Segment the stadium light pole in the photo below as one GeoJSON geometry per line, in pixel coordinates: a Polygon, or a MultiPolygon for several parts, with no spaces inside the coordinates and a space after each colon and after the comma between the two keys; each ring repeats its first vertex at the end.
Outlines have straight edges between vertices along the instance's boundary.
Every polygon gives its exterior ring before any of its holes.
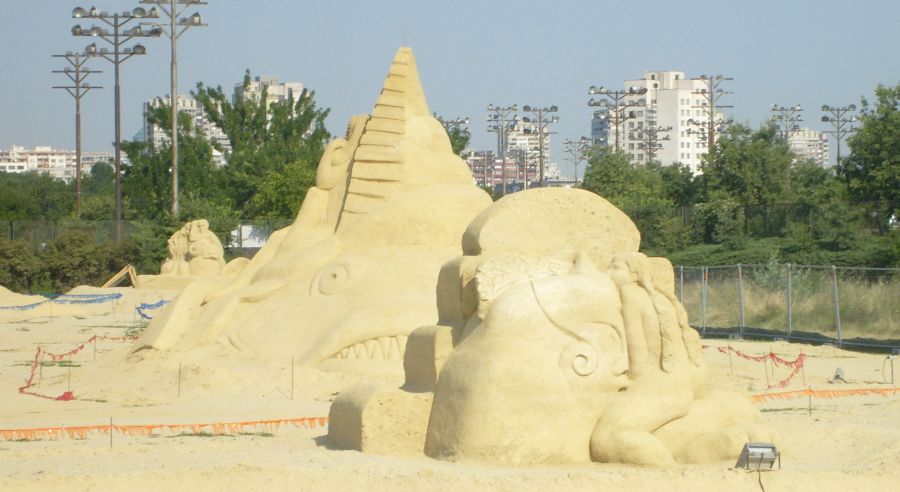
{"type": "MultiPolygon", "coordinates": [[[[501,161],[502,194],[505,196],[507,189],[506,165],[505,158],[508,135],[510,130],[516,123],[518,107],[516,104],[509,106],[502,107],[490,103],[486,108],[488,112],[487,118],[488,124],[487,132],[496,132],[498,135],[498,155],[501,161]]],[[[492,188],[493,186],[493,172],[492,174],[492,188]]]]}
{"type": "Polygon", "coordinates": [[[647,127],[643,132],[643,141],[638,144],[647,154],[648,159],[647,160],[648,163],[654,161],[657,153],[663,146],[662,142],[672,140],[668,134],[673,128],[671,125],[665,126],[656,125],[647,127]]]}
{"type": "MultiPolygon", "coordinates": [[[[207,5],[207,1],[199,0],[141,0],[140,4],[152,4],[157,6],[168,19],[168,23],[154,23],[155,27],[160,29],[170,40],[171,53],[170,72],[171,149],[172,189],[172,217],[177,219],[179,212],[178,154],[177,126],[177,39],[190,28],[206,26],[200,14],[196,12],[189,17],[184,18],[180,17],[188,7],[207,5]]],[[[155,7],[151,8],[152,18],[157,18],[158,14],[155,7]]]]}
{"type": "MultiPolygon", "coordinates": [[[[544,167],[544,158],[545,150],[544,142],[545,138],[549,140],[549,135],[552,134],[548,130],[550,124],[554,124],[559,122],[559,117],[551,113],[558,113],[558,108],[555,104],[548,107],[534,107],[526,105],[522,107],[524,111],[532,114],[533,118],[523,117],[522,121],[525,123],[530,123],[535,125],[538,136],[539,177],[539,186],[543,188],[545,184],[544,167]]],[[[527,180],[527,164],[526,166],[526,182],[527,180]]]]}
{"type": "Polygon", "coordinates": [[[575,182],[578,183],[578,165],[587,159],[587,153],[591,146],[591,139],[583,136],[578,140],[566,139],[563,143],[564,147],[564,151],[568,156],[568,160],[573,164],[575,171],[575,182]]]}
{"type": "Polygon", "coordinates": [[[634,86],[624,90],[611,90],[602,86],[591,86],[588,91],[588,95],[599,95],[605,98],[598,100],[591,98],[587,104],[591,107],[601,107],[606,109],[607,119],[609,118],[609,112],[613,112],[612,122],[615,129],[614,148],[617,153],[620,149],[620,126],[626,121],[635,117],[635,112],[626,110],[635,107],[642,107],[646,105],[646,99],[640,96],[647,94],[647,88],[634,86]]]}
{"type": "MultiPolygon", "coordinates": [[[[727,122],[717,119],[717,110],[727,108],[731,108],[734,106],[720,104],[719,99],[726,95],[732,94],[732,92],[725,91],[720,87],[723,82],[728,81],[733,81],[733,77],[726,77],[722,75],[703,75],[692,80],[699,81],[706,86],[692,92],[693,95],[700,95],[703,99],[702,103],[691,107],[696,108],[703,109],[707,117],[705,134],[707,140],[706,144],[707,148],[707,158],[712,160],[712,153],[717,134],[723,131],[727,122]]],[[[689,124],[694,123],[698,123],[693,120],[689,120],[689,124]]]]}
{"type": "Polygon", "coordinates": [[[56,70],[51,73],[61,73],[67,76],[73,85],[53,86],[54,89],[63,89],[73,97],[75,102],[76,162],[75,190],[76,206],[76,218],[80,218],[81,202],[82,156],[81,105],[81,98],[92,89],[101,89],[102,87],[85,83],[86,78],[91,74],[103,72],[89,69],[84,66],[89,57],[81,53],[74,53],[69,51],[64,54],[53,55],[51,56],[63,58],[70,64],[62,70],[56,70]]]}
{"type": "Polygon", "coordinates": [[[790,147],[790,139],[792,131],[799,129],[798,123],[803,121],[801,114],[803,110],[800,104],[792,106],[780,106],[776,104],[771,106],[771,111],[775,113],[774,118],[779,121],[783,129],[782,133],[785,140],[790,147]]]}
{"type": "Polygon", "coordinates": [[[109,29],[95,26],[85,29],[76,24],[71,30],[73,36],[86,36],[99,38],[112,45],[112,52],[106,48],[98,48],[95,42],[86,47],[85,52],[88,56],[100,57],[112,63],[114,67],[115,157],[114,161],[115,175],[115,235],[117,244],[122,241],[121,159],[121,116],[120,77],[120,64],[133,56],[146,54],[146,48],[140,44],[127,47],[122,46],[134,38],[149,37],[157,37],[162,33],[157,27],[146,31],[139,25],[125,30],[126,25],[134,20],[146,18],[149,12],[139,6],[130,11],[110,14],[92,7],[89,11],[81,7],[75,7],[72,12],[73,18],[79,19],[84,18],[102,22],[107,25],[109,29]]]}
{"type": "Polygon", "coordinates": [[[848,106],[836,107],[827,105],[823,105],[820,110],[824,113],[830,113],[830,115],[822,115],[821,121],[833,124],[834,130],[830,131],[826,131],[823,133],[835,135],[836,143],[836,166],[840,166],[841,156],[841,139],[848,133],[854,132],[856,128],[851,126],[845,129],[846,125],[859,121],[858,116],[849,114],[856,111],[856,107],[853,103],[848,106]]]}

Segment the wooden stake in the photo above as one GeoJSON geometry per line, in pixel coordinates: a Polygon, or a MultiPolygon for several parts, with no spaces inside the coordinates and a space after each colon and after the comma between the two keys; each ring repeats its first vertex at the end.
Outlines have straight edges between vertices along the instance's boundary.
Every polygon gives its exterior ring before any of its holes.
{"type": "Polygon", "coordinates": [[[769,388],[770,386],[770,380],[769,376],[768,363],[769,359],[765,357],[764,362],[764,370],[766,382],[766,387],[769,388]]]}
{"type": "Polygon", "coordinates": [[[805,370],[805,360],[804,360],[802,365],[801,366],[801,373],[802,377],[803,385],[806,385],[805,370]]]}
{"type": "Polygon", "coordinates": [[[294,398],[294,359],[292,356],[291,361],[291,400],[295,399],[294,398]]]}
{"type": "Polygon", "coordinates": [[[811,403],[812,399],[812,392],[811,387],[808,387],[809,392],[808,395],[808,414],[811,418],[811,411],[812,407],[811,403]]]}
{"type": "Polygon", "coordinates": [[[178,376],[178,397],[180,398],[181,393],[182,373],[182,365],[183,364],[179,363],[178,376]]]}
{"type": "Polygon", "coordinates": [[[97,348],[97,338],[96,331],[95,329],[93,340],[93,360],[96,360],[97,348]]]}
{"type": "Polygon", "coordinates": [[[733,377],[734,375],[733,366],[732,353],[732,349],[729,343],[728,348],[728,354],[729,358],[730,372],[733,377]]]}

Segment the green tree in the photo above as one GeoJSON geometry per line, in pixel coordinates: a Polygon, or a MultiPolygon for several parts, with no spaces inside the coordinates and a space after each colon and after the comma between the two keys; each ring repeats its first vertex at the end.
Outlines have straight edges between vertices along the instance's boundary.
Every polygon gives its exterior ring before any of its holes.
{"type": "Polygon", "coordinates": [[[838,173],[846,183],[850,194],[853,198],[860,201],[873,202],[868,207],[877,217],[879,229],[885,232],[892,217],[896,219],[900,211],[900,111],[897,104],[900,99],[900,82],[894,87],[879,85],[875,92],[877,100],[873,108],[864,97],[861,102],[860,129],[848,138],[848,144],[852,153],[838,166],[838,173]]]}
{"type": "MultiPolygon", "coordinates": [[[[242,92],[237,93],[232,103],[221,87],[211,88],[199,83],[194,95],[204,109],[210,121],[221,129],[229,139],[231,150],[227,156],[228,164],[225,168],[225,186],[232,197],[234,207],[242,212],[243,217],[272,216],[299,208],[297,196],[302,197],[313,182],[305,178],[314,173],[330,135],[323,124],[330,111],[316,108],[313,92],[304,90],[296,101],[292,99],[275,102],[268,101],[265,87],[259,97],[248,97],[242,92]],[[296,186],[296,193],[276,194],[276,190],[284,191],[289,186],[296,186]],[[296,183],[285,182],[286,174],[303,179],[296,183]]],[[[248,69],[244,78],[244,88],[249,87],[251,76],[248,69]]]]}
{"type": "Polygon", "coordinates": [[[0,220],[58,220],[71,215],[74,211],[74,187],[45,173],[0,173],[0,220]]]}
{"type": "Polygon", "coordinates": [[[468,129],[463,129],[458,126],[454,126],[447,132],[450,140],[452,150],[454,154],[459,155],[464,151],[470,142],[471,134],[468,129]]]}

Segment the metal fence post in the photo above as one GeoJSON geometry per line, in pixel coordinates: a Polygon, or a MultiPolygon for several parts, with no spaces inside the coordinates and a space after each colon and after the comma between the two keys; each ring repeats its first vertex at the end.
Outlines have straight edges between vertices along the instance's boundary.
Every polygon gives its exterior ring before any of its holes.
{"type": "Polygon", "coordinates": [[[840,304],[836,273],[836,267],[832,265],[833,295],[835,319],[837,345],[840,346],[842,342],[841,322],[840,315],[840,304]]]}
{"type": "Polygon", "coordinates": [[[707,295],[708,285],[708,269],[706,266],[702,266],[701,301],[701,317],[702,335],[705,336],[707,327],[706,320],[707,295]]]}
{"type": "Polygon", "coordinates": [[[787,337],[790,338],[792,331],[792,298],[793,294],[792,289],[792,264],[787,262],[787,300],[786,298],[787,306],[787,337]]]}
{"type": "Polygon", "coordinates": [[[744,294],[743,287],[742,270],[742,266],[740,263],[737,265],[738,281],[739,312],[739,328],[740,338],[743,339],[744,337],[744,294]]]}
{"type": "Polygon", "coordinates": [[[679,283],[679,300],[683,305],[684,300],[683,299],[684,277],[684,266],[682,265],[683,266],[679,266],[679,272],[680,276],[679,283]]]}

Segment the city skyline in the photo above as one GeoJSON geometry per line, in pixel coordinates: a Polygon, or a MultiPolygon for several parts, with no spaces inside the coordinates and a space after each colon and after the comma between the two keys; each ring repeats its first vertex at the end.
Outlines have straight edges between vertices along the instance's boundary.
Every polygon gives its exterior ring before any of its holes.
{"type": "MultiPolygon", "coordinates": [[[[438,4],[404,1],[384,3],[360,2],[348,6],[319,2],[260,1],[249,9],[247,3],[213,0],[198,9],[209,27],[189,31],[179,43],[179,93],[188,93],[198,82],[230,89],[249,68],[253,75],[273,75],[284,81],[297,81],[316,92],[316,103],[332,110],[326,122],[333,136],[342,134],[351,115],[370,112],[394,52],[401,44],[413,47],[431,110],[444,118],[469,117],[473,149],[496,149],[496,135],[486,131],[486,105],[558,105],[560,121],[554,128],[550,158],[567,173],[571,167],[564,160],[561,141],[590,135],[589,85],[621,88],[626,80],[642,77],[645,71],[680,70],[690,77],[716,73],[735,78],[727,84],[727,117],[755,127],[771,117],[771,104],[802,105],[805,110],[803,126],[819,130],[829,127],[820,121],[820,105],[859,104],[861,96],[871,100],[875,86],[900,81],[900,64],[884,55],[900,44],[896,21],[900,7],[895,1],[868,1],[857,4],[799,1],[784,5],[769,1],[745,3],[699,2],[684,6],[661,2],[618,5],[616,11],[599,2],[575,1],[554,5],[536,1],[438,4]]],[[[57,0],[45,3],[13,3],[3,6],[9,18],[19,20],[0,33],[4,45],[3,62],[15,74],[0,81],[0,149],[14,145],[74,148],[74,106],[68,94],[50,89],[64,80],[52,71],[63,67],[53,54],[83,50],[91,39],[70,35],[72,25],[91,26],[90,20],[70,18],[73,7],[89,5],[57,0]]],[[[122,65],[123,138],[131,138],[141,127],[142,102],[168,94],[169,50],[165,39],[143,39],[149,54],[122,65]]],[[[105,73],[93,75],[88,82],[105,88],[86,95],[82,102],[85,151],[109,151],[113,140],[112,66],[93,59],[88,65],[105,73]]],[[[110,12],[128,10],[140,5],[137,0],[97,2],[96,8],[110,12]]]]}

